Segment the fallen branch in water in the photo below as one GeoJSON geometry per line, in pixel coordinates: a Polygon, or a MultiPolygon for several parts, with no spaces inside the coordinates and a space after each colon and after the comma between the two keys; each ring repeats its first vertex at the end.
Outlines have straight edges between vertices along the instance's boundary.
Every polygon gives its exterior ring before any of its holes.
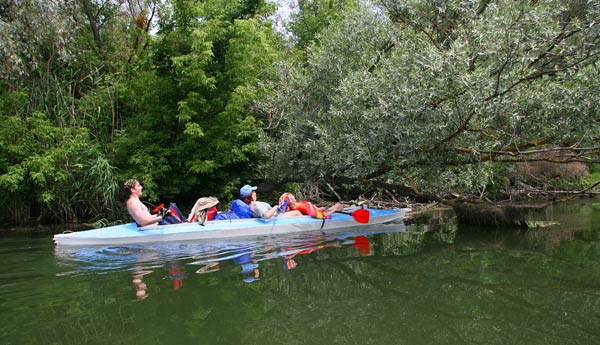
{"type": "Polygon", "coordinates": [[[489,226],[505,226],[528,227],[532,221],[540,221],[529,218],[537,216],[539,217],[544,216],[544,212],[546,208],[551,203],[535,204],[510,204],[488,203],[481,202],[477,203],[465,202],[458,202],[451,204],[460,224],[480,225],[489,226]]]}

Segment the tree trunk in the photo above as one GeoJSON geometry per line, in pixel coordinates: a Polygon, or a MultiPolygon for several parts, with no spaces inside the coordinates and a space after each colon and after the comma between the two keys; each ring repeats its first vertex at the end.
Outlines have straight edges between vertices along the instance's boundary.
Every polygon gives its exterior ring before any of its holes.
{"type": "Polygon", "coordinates": [[[100,53],[101,54],[103,54],[103,46],[101,38],[96,20],[92,13],[90,2],[90,0],[81,0],[87,17],[89,21],[92,32],[100,53]]]}

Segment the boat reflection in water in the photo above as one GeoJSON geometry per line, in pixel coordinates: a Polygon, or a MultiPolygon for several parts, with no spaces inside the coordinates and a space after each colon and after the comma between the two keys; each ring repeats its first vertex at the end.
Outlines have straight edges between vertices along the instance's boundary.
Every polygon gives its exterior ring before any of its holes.
{"type": "Polygon", "coordinates": [[[155,272],[166,272],[164,278],[169,279],[173,282],[172,289],[176,292],[184,287],[186,279],[195,274],[204,275],[220,271],[225,267],[236,272],[244,283],[253,283],[261,280],[261,265],[268,260],[281,261],[286,270],[294,270],[298,265],[296,260],[299,256],[310,254],[325,248],[342,247],[355,248],[354,255],[372,255],[370,239],[373,235],[388,233],[401,233],[405,231],[405,224],[401,221],[391,223],[342,229],[331,231],[315,231],[273,236],[268,236],[214,240],[149,243],[119,246],[55,246],[55,255],[58,262],[65,270],[61,275],[103,274],[113,272],[131,272],[131,281],[135,288],[137,298],[143,299],[148,297],[147,277],[155,272]]]}

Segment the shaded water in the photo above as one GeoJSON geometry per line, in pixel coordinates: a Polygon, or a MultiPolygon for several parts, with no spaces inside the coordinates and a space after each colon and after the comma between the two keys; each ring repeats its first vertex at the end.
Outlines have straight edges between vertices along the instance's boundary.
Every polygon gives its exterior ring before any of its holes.
{"type": "Polygon", "coordinates": [[[558,224],[524,231],[457,226],[450,214],[432,215],[412,221],[353,232],[317,233],[271,238],[238,239],[233,241],[191,242],[119,247],[55,248],[50,237],[0,237],[0,344],[600,344],[600,204],[590,203],[552,206],[546,216],[558,224]]]}

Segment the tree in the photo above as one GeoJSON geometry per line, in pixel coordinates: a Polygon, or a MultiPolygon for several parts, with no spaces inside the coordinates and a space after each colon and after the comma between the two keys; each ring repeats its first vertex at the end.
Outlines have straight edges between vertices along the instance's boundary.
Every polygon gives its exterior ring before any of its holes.
{"type": "Polygon", "coordinates": [[[114,179],[114,168],[100,150],[99,146],[92,141],[87,130],[83,128],[62,128],[54,125],[43,112],[35,112],[26,117],[18,113],[10,113],[11,109],[25,109],[28,95],[23,92],[11,94],[10,98],[6,97],[0,104],[0,202],[3,211],[2,218],[14,222],[28,222],[33,216],[41,222],[56,221],[75,221],[79,219],[96,219],[110,211],[117,186],[114,179]]]}
{"type": "Polygon", "coordinates": [[[318,37],[321,32],[331,25],[335,25],[335,23],[343,12],[351,8],[358,6],[358,2],[353,0],[299,0],[297,3],[297,11],[291,14],[290,21],[288,25],[290,31],[296,41],[296,46],[302,50],[306,50],[309,45],[318,43],[318,37]]]}
{"type": "MultiPolygon", "coordinates": [[[[251,105],[272,91],[262,80],[269,77],[280,58],[280,41],[267,18],[274,7],[263,0],[228,1],[84,0],[70,2],[33,0],[3,2],[0,8],[0,72],[2,76],[0,95],[0,115],[4,146],[0,152],[0,189],[5,197],[0,202],[8,210],[21,209],[32,217],[49,215],[55,219],[70,220],[93,217],[115,208],[117,181],[134,176],[143,181],[151,202],[161,198],[185,202],[206,194],[228,197],[238,188],[240,180],[252,178],[254,162],[260,155],[257,142],[259,121],[253,115],[251,105]]],[[[5,214],[6,218],[20,220],[28,217],[5,214]]]]}
{"type": "MultiPolygon", "coordinates": [[[[273,8],[263,1],[174,1],[170,9],[159,12],[157,36],[150,46],[151,54],[140,60],[137,68],[121,91],[120,108],[123,115],[124,129],[116,143],[117,161],[125,173],[141,178],[147,186],[160,186],[161,197],[194,200],[202,195],[214,195],[228,199],[239,188],[240,180],[252,178],[254,161],[261,155],[258,149],[258,122],[252,114],[251,104],[271,92],[262,81],[272,74],[276,63],[280,60],[279,41],[267,19],[273,8]]],[[[155,200],[159,195],[152,191],[149,196],[155,200]]]]}
{"type": "Polygon", "coordinates": [[[110,159],[110,140],[117,129],[114,102],[113,79],[106,75],[121,70],[128,57],[120,52],[130,52],[128,34],[137,27],[130,24],[122,1],[32,1],[5,1],[0,9],[0,57],[2,82],[0,92],[0,115],[3,146],[0,151],[0,180],[2,219],[19,222],[28,221],[30,217],[45,221],[73,221],[79,219],[97,219],[113,211],[117,183],[115,168],[110,159]]]}
{"type": "Polygon", "coordinates": [[[490,182],[494,176],[496,167],[488,162],[512,162],[546,159],[539,151],[571,151],[556,161],[598,162],[600,149],[597,145],[600,118],[598,112],[598,69],[600,5],[592,2],[549,1],[542,2],[481,1],[381,1],[382,12],[367,6],[348,12],[337,24],[322,33],[320,45],[310,48],[307,66],[295,65],[281,71],[277,94],[264,109],[278,116],[273,120],[280,125],[269,134],[273,140],[269,147],[280,148],[266,168],[273,178],[292,179],[296,176],[307,176],[313,180],[342,180],[357,181],[362,178],[377,178],[383,181],[397,181],[407,175],[426,177],[433,191],[446,191],[458,185],[471,190],[490,182]]]}

